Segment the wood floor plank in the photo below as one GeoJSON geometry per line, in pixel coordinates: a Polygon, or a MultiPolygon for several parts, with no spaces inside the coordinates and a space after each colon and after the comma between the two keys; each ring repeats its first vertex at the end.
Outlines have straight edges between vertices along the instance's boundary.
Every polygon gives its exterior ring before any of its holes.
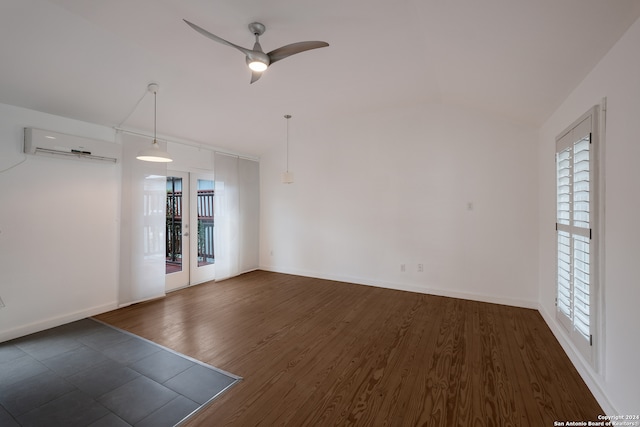
{"type": "Polygon", "coordinates": [[[98,315],[98,319],[245,378],[188,422],[186,426],[228,426],[265,425],[318,426],[333,425],[376,426],[531,426],[552,425],[555,420],[594,420],[603,412],[540,316],[533,310],[259,271],[216,283],[209,283],[174,292],[165,298],[98,315]]]}

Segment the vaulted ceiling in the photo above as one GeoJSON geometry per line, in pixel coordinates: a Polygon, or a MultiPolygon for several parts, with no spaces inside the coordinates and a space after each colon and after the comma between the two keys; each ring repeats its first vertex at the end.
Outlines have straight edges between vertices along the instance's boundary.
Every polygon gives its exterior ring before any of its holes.
{"type": "Polygon", "coordinates": [[[258,155],[283,138],[283,114],[303,115],[324,120],[365,110],[394,108],[426,103],[441,103],[476,109],[534,126],[542,123],[640,15],[639,0],[328,0],[321,1],[299,0],[1,0],[0,27],[0,102],[108,126],[153,132],[153,97],[145,94],[148,82],[158,82],[158,134],[258,155]],[[184,24],[184,18],[227,40],[250,49],[254,40],[246,25],[257,20],[268,27],[260,40],[265,52],[296,41],[323,40],[331,46],[303,53],[272,65],[258,82],[249,85],[250,73],[240,52],[205,38],[184,24]]]}

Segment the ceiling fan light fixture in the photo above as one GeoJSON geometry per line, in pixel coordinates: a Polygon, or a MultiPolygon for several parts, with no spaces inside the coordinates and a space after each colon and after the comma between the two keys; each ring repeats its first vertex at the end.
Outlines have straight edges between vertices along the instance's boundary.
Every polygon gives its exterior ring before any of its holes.
{"type": "Polygon", "coordinates": [[[266,70],[268,66],[267,64],[259,60],[255,60],[255,59],[248,63],[249,68],[253,71],[258,72],[262,72],[266,70]]]}
{"type": "Polygon", "coordinates": [[[268,56],[260,51],[261,49],[258,43],[256,43],[255,48],[258,49],[249,53],[246,58],[246,62],[251,70],[255,72],[262,72],[266,70],[270,64],[270,60],[268,56]]]}

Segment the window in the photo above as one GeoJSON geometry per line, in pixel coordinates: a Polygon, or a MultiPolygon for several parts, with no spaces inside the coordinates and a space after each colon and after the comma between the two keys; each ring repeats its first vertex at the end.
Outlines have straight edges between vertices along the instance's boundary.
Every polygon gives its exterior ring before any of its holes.
{"type": "Polygon", "coordinates": [[[588,361],[593,362],[593,345],[596,297],[597,267],[596,219],[597,215],[597,140],[598,108],[594,107],[560,135],[556,140],[556,183],[557,205],[556,223],[557,237],[557,274],[556,315],[560,322],[566,329],[574,345],[588,361]]]}

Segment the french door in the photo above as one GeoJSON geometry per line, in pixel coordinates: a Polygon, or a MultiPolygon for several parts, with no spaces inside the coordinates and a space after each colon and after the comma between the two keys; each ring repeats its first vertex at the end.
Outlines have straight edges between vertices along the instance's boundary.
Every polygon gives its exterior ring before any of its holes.
{"type": "Polygon", "coordinates": [[[213,175],[175,171],[167,171],[166,260],[166,279],[165,284],[167,292],[215,279],[214,228],[214,180],[213,175]]]}

